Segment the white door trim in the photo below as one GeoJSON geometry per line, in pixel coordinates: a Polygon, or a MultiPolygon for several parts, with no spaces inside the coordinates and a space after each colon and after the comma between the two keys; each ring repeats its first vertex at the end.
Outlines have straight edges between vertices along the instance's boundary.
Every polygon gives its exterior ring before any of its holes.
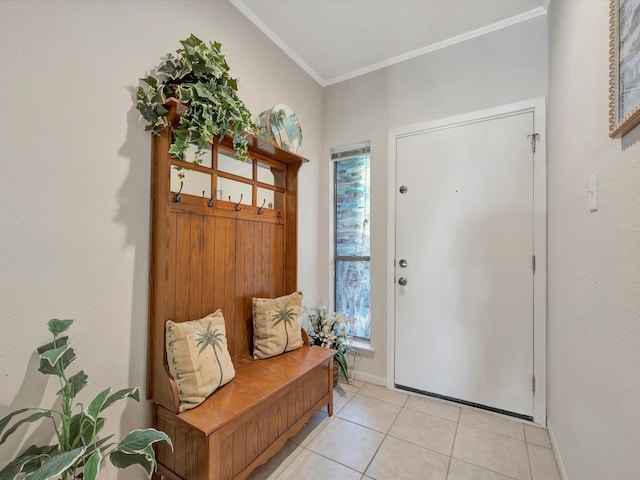
{"type": "Polygon", "coordinates": [[[387,264],[391,274],[387,282],[387,386],[393,389],[395,377],[395,259],[396,170],[397,166],[396,149],[397,138],[520,113],[534,112],[535,131],[539,134],[534,161],[534,251],[536,258],[536,271],[534,277],[534,357],[533,362],[536,387],[534,398],[534,423],[546,426],[546,298],[547,258],[547,184],[546,161],[546,99],[543,97],[524,101],[390,130],[388,136],[387,241],[387,264]]]}

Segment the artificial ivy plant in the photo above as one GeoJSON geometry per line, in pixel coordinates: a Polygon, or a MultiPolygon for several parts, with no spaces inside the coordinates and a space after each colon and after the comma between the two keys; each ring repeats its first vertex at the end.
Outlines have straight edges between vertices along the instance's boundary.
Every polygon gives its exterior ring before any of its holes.
{"type": "Polygon", "coordinates": [[[172,157],[187,161],[186,153],[190,145],[196,146],[195,163],[201,163],[203,156],[216,136],[222,138],[227,135],[232,137],[237,160],[246,160],[248,152],[246,131],[255,130],[249,110],[237,96],[238,82],[229,75],[229,67],[221,50],[221,44],[217,42],[207,44],[192,34],[188,39],[180,41],[182,47],[176,51],[176,55],[168,54],[157,68],[158,78],[151,76],[141,79],[147,87],[139,87],[137,94],[137,107],[143,118],[149,122],[145,129],[157,134],[169,124],[165,116],[167,110],[164,106],[168,98],[174,97],[186,106],[186,111],[180,118],[179,124],[173,127],[174,136],[170,151],[172,157]]]}
{"type": "Polygon", "coordinates": [[[57,377],[61,389],[57,392],[61,403],[50,409],[38,408],[22,408],[0,419],[0,445],[23,425],[45,419],[51,422],[57,443],[44,446],[31,445],[0,471],[0,480],[13,480],[21,478],[32,480],[69,479],[96,480],[102,460],[108,457],[113,465],[121,469],[135,464],[141,466],[150,478],[155,469],[156,463],[153,443],[164,440],[171,446],[170,438],[164,433],[151,428],[134,430],[118,443],[110,442],[113,435],[98,439],[98,434],[105,424],[104,411],[115,402],[128,398],[140,401],[140,393],[138,387],[123,389],[112,393],[110,387],[101,392],[87,404],[79,403],[76,396],[88,383],[88,375],[82,370],[70,376],[66,371],[76,357],[67,335],[63,335],[74,321],[53,319],[48,322],[48,328],[54,340],[36,349],[40,362],[39,372],[57,377]]]}

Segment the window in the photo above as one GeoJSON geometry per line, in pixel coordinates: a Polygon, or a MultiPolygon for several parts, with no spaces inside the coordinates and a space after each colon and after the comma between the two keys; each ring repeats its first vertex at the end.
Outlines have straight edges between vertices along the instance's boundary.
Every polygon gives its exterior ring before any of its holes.
{"type": "Polygon", "coordinates": [[[332,159],[334,163],[334,216],[335,222],[334,226],[335,236],[334,240],[335,304],[336,311],[355,320],[350,332],[354,337],[370,339],[370,164],[370,149],[368,144],[332,150],[332,159]]]}

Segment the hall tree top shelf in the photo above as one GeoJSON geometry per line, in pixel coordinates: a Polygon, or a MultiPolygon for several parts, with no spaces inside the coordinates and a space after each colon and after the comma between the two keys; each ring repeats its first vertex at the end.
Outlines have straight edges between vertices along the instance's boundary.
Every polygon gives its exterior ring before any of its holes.
{"type": "MultiPolygon", "coordinates": [[[[270,158],[286,164],[297,163],[307,163],[309,160],[294,153],[284,150],[265,139],[256,136],[250,133],[247,133],[249,152],[270,158]]],[[[185,110],[185,106],[178,100],[174,98],[169,98],[164,106],[168,109],[167,118],[170,123],[178,122],[181,115],[185,110]]],[[[233,151],[232,140],[228,135],[219,144],[233,151]]]]}

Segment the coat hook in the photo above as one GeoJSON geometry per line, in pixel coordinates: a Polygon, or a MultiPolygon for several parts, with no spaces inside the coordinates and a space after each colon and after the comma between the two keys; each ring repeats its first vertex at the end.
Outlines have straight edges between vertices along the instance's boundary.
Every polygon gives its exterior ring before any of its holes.
{"type": "Polygon", "coordinates": [[[282,217],[282,212],[279,210],[278,209],[277,216],[278,218],[282,217]]]}
{"type": "Polygon", "coordinates": [[[263,208],[266,202],[266,199],[263,199],[263,203],[259,209],[258,209],[257,213],[260,215],[262,215],[264,213],[263,208]]]}
{"type": "Polygon", "coordinates": [[[182,202],[181,201],[181,197],[180,194],[182,190],[183,186],[183,181],[181,180],[180,184],[180,188],[178,192],[174,195],[174,201],[178,203],[182,202]]]}
{"type": "Polygon", "coordinates": [[[215,204],[214,197],[211,197],[208,201],[207,203],[208,207],[215,207],[215,204]]]}
{"type": "Polygon", "coordinates": [[[243,194],[241,193],[239,202],[235,205],[235,211],[240,211],[241,209],[240,205],[242,201],[243,197],[243,194]]]}

